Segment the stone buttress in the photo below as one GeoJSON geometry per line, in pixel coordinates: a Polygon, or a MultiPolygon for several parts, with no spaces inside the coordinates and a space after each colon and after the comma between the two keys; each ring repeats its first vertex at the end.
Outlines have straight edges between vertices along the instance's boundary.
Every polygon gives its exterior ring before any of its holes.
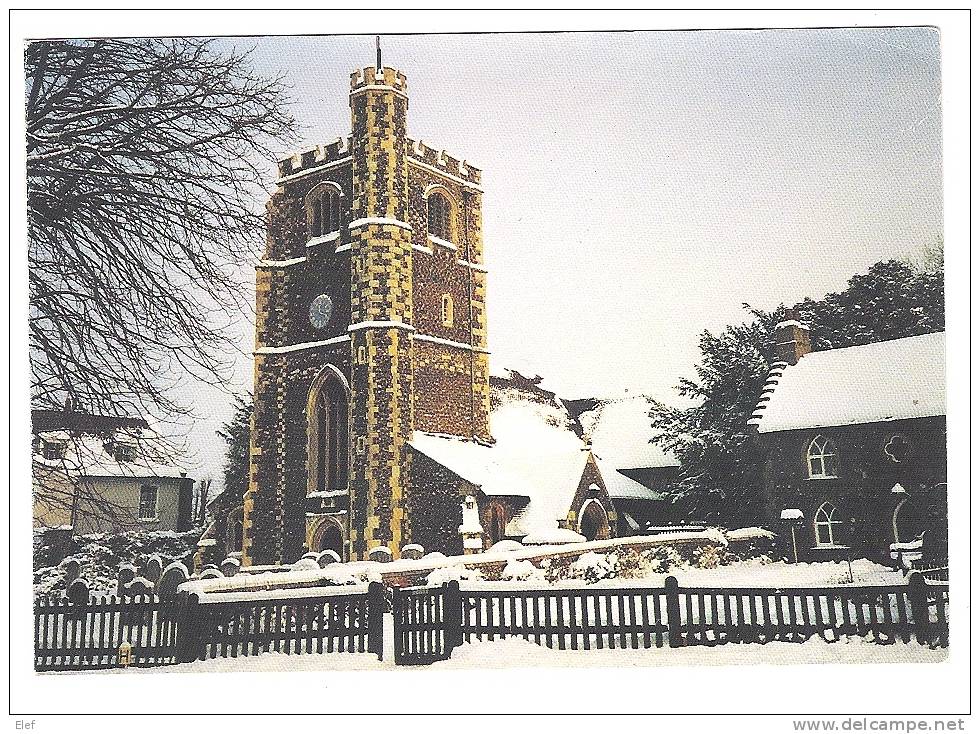
{"type": "Polygon", "coordinates": [[[405,76],[392,68],[368,68],[351,74],[352,157],[353,191],[351,206],[351,351],[353,358],[351,377],[352,403],[351,416],[350,538],[352,558],[366,558],[368,551],[377,546],[387,546],[396,558],[406,538],[405,508],[410,472],[408,444],[413,432],[413,339],[412,231],[408,219],[408,187],[406,121],[408,103],[405,76]]]}

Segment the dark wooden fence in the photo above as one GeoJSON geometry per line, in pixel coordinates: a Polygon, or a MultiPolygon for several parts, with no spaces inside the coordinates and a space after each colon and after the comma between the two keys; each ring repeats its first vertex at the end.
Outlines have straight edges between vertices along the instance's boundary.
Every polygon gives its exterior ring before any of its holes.
{"type": "Polygon", "coordinates": [[[460,589],[456,581],[438,588],[413,588],[394,591],[395,662],[399,664],[425,664],[450,657],[453,648],[465,641],[517,637],[556,649],[580,649],[674,647],[733,643],[802,642],[817,634],[830,643],[848,635],[871,635],[879,642],[911,641],[947,647],[949,583],[932,581],[913,573],[907,585],[797,588],[681,588],[674,577],[668,577],[664,587],[551,589],[460,589]]]}
{"type": "Polygon", "coordinates": [[[236,657],[272,651],[291,654],[346,652],[369,652],[382,657],[384,586],[375,582],[365,590],[309,589],[307,595],[264,599],[261,592],[217,595],[203,604],[196,595],[174,597],[91,598],[85,603],[72,603],[66,598],[42,598],[35,601],[35,669],[39,671],[76,670],[119,667],[119,648],[125,641],[131,646],[133,666],[155,666],[218,657],[236,657]]]}
{"type": "Polygon", "coordinates": [[[938,567],[930,567],[924,568],[918,571],[927,580],[949,582],[949,571],[948,566],[940,566],[938,567]]]}
{"type": "Polygon", "coordinates": [[[593,587],[576,589],[488,590],[468,590],[461,592],[462,638],[466,641],[477,639],[493,640],[497,637],[517,636],[551,648],[564,649],[584,649],[662,647],[667,639],[668,628],[665,590],[661,588],[610,589],[593,587]]]}
{"type": "Polygon", "coordinates": [[[176,662],[175,649],[178,621],[173,602],[154,596],[123,598],[107,596],[90,598],[85,604],[72,604],[65,598],[43,597],[35,600],[35,669],[39,671],[99,669],[119,666],[119,648],[126,641],[132,646],[132,666],[164,665],[176,662]]]}
{"type": "Polygon", "coordinates": [[[203,601],[192,595],[184,600],[178,658],[183,662],[221,657],[236,657],[270,652],[293,653],[370,652],[382,657],[384,586],[373,582],[366,591],[352,593],[343,589],[309,589],[309,596],[256,599],[256,592],[216,595],[217,601],[203,601]]]}
{"type": "Polygon", "coordinates": [[[934,585],[917,576],[909,585],[883,586],[796,588],[680,588],[673,577],[668,577],[666,585],[671,646],[714,645],[736,642],[804,641],[815,635],[832,642],[849,635],[871,635],[881,642],[911,641],[913,636],[921,642],[948,644],[948,626],[946,618],[948,599],[948,584],[934,585]]]}
{"type": "Polygon", "coordinates": [[[395,629],[394,652],[395,663],[401,665],[422,665],[449,658],[453,648],[461,643],[459,636],[462,628],[459,617],[460,603],[459,583],[453,581],[441,587],[394,588],[392,599],[392,609],[395,629]]]}

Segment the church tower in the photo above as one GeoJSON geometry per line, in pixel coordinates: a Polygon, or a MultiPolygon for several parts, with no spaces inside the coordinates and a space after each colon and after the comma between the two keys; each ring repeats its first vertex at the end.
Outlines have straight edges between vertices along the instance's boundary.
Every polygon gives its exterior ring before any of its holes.
{"type": "Polygon", "coordinates": [[[267,245],[256,272],[256,350],[249,488],[244,498],[242,554],[245,565],[292,563],[307,551],[335,550],[343,559],[363,559],[375,547],[386,546],[396,558],[405,543],[423,542],[434,551],[456,532],[460,500],[453,486],[419,466],[410,443],[417,430],[489,443],[489,372],[487,360],[486,271],[483,260],[480,171],[468,163],[407,137],[408,95],[405,75],[380,63],[352,73],[350,86],[351,136],[280,160],[277,187],[267,206],[267,245]]]}

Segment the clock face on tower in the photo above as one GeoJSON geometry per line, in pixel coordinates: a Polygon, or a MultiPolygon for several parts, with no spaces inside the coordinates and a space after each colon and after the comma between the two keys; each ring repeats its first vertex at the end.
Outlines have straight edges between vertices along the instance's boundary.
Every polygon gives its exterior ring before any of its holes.
{"type": "Polygon", "coordinates": [[[332,313],[333,305],[330,296],[326,294],[321,294],[312,301],[309,314],[310,322],[315,329],[324,329],[329,323],[332,313]]]}

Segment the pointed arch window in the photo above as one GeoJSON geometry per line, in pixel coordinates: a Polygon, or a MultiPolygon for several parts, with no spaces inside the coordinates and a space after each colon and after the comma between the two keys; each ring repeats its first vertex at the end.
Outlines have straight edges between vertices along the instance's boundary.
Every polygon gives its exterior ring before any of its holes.
{"type": "Polygon", "coordinates": [[[429,195],[427,200],[428,218],[428,233],[433,236],[446,241],[451,241],[452,217],[452,206],[449,200],[443,193],[434,192],[429,195]]]}
{"type": "Polygon", "coordinates": [[[828,437],[818,435],[812,439],[808,446],[806,455],[808,475],[810,479],[819,478],[837,478],[839,474],[839,454],[835,442],[828,437]]]}
{"type": "Polygon", "coordinates": [[[316,187],[306,196],[306,208],[308,231],[308,235],[311,239],[339,232],[341,225],[341,192],[335,185],[327,183],[316,187]]]}
{"type": "Polygon", "coordinates": [[[319,492],[348,489],[348,443],[349,409],[347,388],[339,377],[329,369],[318,378],[311,393],[308,409],[309,451],[309,488],[311,492],[319,492]]]}
{"type": "Polygon", "coordinates": [[[838,516],[836,507],[829,502],[825,502],[818,507],[815,514],[814,521],[814,531],[817,546],[833,546],[837,545],[840,539],[839,527],[842,523],[838,516]]]}

